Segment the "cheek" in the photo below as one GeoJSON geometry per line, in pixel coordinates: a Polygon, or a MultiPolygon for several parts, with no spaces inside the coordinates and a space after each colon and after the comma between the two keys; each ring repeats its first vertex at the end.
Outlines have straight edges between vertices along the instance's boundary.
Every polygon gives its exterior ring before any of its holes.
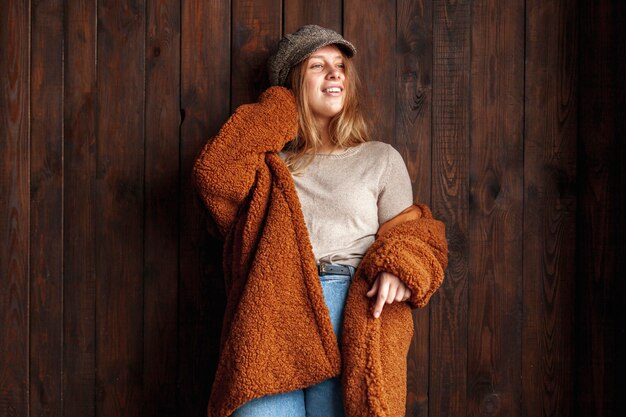
{"type": "Polygon", "coordinates": [[[305,91],[306,97],[309,102],[313,101],[319,96],[318,91],[318,87],[317,83],[313,81],[308,81],[305,85],[306,90],[305,91]]]}
{"type": "Polygon", "coordinates": [[[311,108],[315,108],[319,106],[322,99],[322,95],[319,91],[319,86],[315,83],[311,83],[306,86],[307,89],[306,94],[306,99],[308,103],[311,108]]]}
{"type": "Polygon", "coordinates": [[[305,81],[305,90],[308,97],[312,97],[318,89],[318,84],[317,80],[313,77],[308,77],[305,81]]]}

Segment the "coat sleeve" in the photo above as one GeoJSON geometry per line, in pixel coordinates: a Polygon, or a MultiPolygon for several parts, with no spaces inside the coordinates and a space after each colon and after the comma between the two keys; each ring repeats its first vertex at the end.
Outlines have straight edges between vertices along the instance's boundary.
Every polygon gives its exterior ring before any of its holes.
{"type": "Polygon", "coordinates": [[[388,222],[382,225],[375,241],[365,255],[359,267],[371,285],[379,273],[384,271],[396,275],[412,291],[412,295],[407,302],[414,308],[425,306],[434,292],[438,289],[443,281],[444,275],[448,260],[448,249],[444,224],[440,221],[434,219],[430,210],[427,206],[421,204],[412,206],[388,222]]]}
{"type": "Polygon", "coordinates": [[[265,153],[280,151],[288,141],[292,140],[297,134],[298,115],[294,96],[290,91],[282,87],[271,87],[262,94],[258,103],[241,105],[223,126],[215,137],[209,140],[204,146],[194,164],[192,175],[194,184],[203,202],[207,208],[217,229],[212,231],[222,237],[226,235],[233,223],[240,207],[253,186],[258,169],[265,165],[265,153]]]}

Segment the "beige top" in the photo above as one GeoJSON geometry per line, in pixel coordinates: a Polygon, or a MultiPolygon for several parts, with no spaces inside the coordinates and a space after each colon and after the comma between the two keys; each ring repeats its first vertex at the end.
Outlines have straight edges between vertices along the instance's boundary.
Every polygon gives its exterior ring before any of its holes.
{"type": "MultiPolygon", "coordinates": [[[[404,162],[400,154],[389,144],[372,141],[348,149],[339,154],[329,155],[316,155],[304,173],[293,177],[317,262],[325,262],[351,265],[356,267],[369,247],[374,241],[379,225],[398,214],[413,203],[412,188],[409,176],[404,162]]],[[[281,151],[280,156],[284,158],[286,154],[281,151]]]]}

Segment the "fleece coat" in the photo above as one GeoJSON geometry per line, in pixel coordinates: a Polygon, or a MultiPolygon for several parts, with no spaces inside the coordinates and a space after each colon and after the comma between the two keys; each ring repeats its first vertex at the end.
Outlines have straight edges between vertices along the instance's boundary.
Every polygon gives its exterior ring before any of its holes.
{"type": "Polygon", "coordinates": [[[413,206],[380,227],[376,240],[365,255],[353,279],[346,302],[342,346],[340,350],[325,303],[313,253],[297,193],[290,172],[277,153],[296,135],[298,115],[294,97],[288,89],[274,86],[263,93],[258,103],[240,106],[216,136],[205,145],[196,161],[193,171],[195,185],[210,214],[209,231],[224,240],[223,263],[227,295],[227,302],[221,341],[221,354],[208,406],[208,417],[227,417],[243,404],[258,397],[301,389],[341,374],[347,417],[397,417],[405,415],[407,354],[413,331],[411,307],[423,307],[442,282],[447,262],[447,246],[443,224],[433,219],[429,209],[424,205],[413,206]],[[413,291],[408,302],[386,305],[379,319],[372,318],[370,300],[365,296],[380,271],[392,272],[413,291]]]}

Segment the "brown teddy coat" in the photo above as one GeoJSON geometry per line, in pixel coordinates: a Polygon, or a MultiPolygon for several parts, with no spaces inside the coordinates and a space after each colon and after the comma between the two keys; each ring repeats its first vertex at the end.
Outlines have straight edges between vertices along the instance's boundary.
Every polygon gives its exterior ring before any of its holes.
{"type": "Polygon", "coordinates": [[[411,307],[424,306],[442,281],[447,262],[447,248],[443,223],[433,219],[427,206],[413,206],[381,227],[376,240],[364,257],[352,282],[346,304],[341,352],[331,324],[298,196],[290,172],[277,153],[297,132],[297,111],[294,98],[290,91],[281,87],[272,87],[263,93],[258,103],[240,106],[216,136],[204,146],[194,166],[193,174],[197,189],[211,216],[210,231],[224,240],[223,262],[227,293],[227,303],[221,342],[221,354],[208,407],[208,417],[227,417],[243,404],[258,397],[300,389],[342,374],[345,408],[347,417],[395,417],[405,415],[407,354],[413,331],[411,307]],[[372,318],[369,299],[365,295],[380,271],[388,271],[399,277],[413,292],[408,302],[386,305],[379,320],[372,318]]]}

